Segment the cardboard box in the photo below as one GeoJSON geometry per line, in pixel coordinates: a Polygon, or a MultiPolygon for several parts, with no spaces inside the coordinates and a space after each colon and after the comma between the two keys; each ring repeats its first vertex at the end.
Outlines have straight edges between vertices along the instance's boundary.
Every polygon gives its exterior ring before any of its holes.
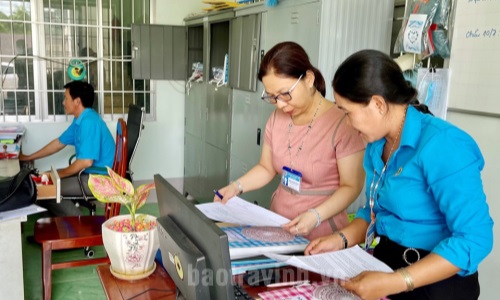
{"type": "Polygon", "coordinates": [[[57,203],[60,203],[60,179],[58,175],[57,171],[52,165],[50,174],[52,184],[47,185],[45,184],[37,184],[37,200],[57,199],[56,200],[57,203]]]}
{"type": "Polygon", "coordinates": [[[48,185],[41,184],[37,184],[37,200],[54,199],[56,199],[56,185],[52,184],[48,185]]]}

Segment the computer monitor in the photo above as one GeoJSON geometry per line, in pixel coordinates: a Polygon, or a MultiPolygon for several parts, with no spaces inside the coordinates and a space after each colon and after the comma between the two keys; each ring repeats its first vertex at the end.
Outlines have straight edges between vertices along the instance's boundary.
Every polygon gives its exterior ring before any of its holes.
{"type": "Polygon", "coordinates": [[[195,207],[193,203],[188,200],[166,180],[157,173],[154,178],[160,215],[158,222],[161,228],[159,229],[160,247],[163,263],[167,271],[183,294],[198,295],[202,289],[209,290],[200,299],[210,299],[214,300],[227,299],[234,299],[233,283],[230,260],[228,238],[225,232],[220,229],[213,221],[209,219],[195,207]],[[168,236],[183,236],[190,241],[185,244],[193,243],[191,247],[185,246],[189,251],[185,252],[180,245],[167,240],[168,236]],[[178,263],[182,265],[182,274],[185,280],[180,280],[178,263]],[[170,219],[177,227],[169,225],[170,219]],[[187,258],[183,262],[178,260],[182,257],[187,258]],[[200,256],[204,256],[204,266],[200,256]],[[174,259],[176,254],[179,259],[174,259]],[[162,232],[168,235],[163,236],[162,232]]]}

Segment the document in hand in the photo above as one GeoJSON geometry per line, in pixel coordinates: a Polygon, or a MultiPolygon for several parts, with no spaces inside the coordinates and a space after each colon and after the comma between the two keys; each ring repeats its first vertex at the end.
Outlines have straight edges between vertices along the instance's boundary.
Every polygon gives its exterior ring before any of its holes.
{"type": "Polygon", "coordinates": [[[195,205],[199,210],[209,218],[213,220],[234,224],[257,226],[273,226],[278,227],[290,221],[290,220],[267,209],[249,202],[238,197],[232,197],[225,205],[220,202],[213,202],[195,205]]]}
{"type": "Polygon", "coordinates": [[[374,257],[366,252],[358,246],[355,246],[350,248],[338,251],[319,254],[308,256],[292,256],[268,253],[265,253],[264,255],[275,260],[285,262],[296,267],[310,271],[336,279],[346,279],[354,277],[364,271],[370,271],[393,272],[393,270],[384,263],[374,257]]]}
{"type": "Polygon", "coordinates": [[[230,256],[231,260],[258,256],[264,253],[287,253],[302,252],[310,241],[305,238],[300,236],[295,236],[284,230],[280,227],[256,226],[231,226],[227,227],[220,227],[228,235],[230,256]]]}

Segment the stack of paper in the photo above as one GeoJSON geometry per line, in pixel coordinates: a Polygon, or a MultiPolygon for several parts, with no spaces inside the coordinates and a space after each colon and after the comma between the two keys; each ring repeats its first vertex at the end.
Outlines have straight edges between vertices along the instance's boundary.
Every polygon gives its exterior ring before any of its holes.
{"type": "Polygon", "coordinates": [[[212,202],[195,205],[199,210],[210,219],[218,221],[232,224],[256,226],[271,226],[278,227],[290,221],[290,220],[267,209],[254,204],[238,197],[233,197],[225,204],[218,202],[212,202]]]}
{"type": "Polygon", "coordinates": [[[303,237],[291,235],[291,234],[279,227],[251,226],[231,226],[227,227],[221,227],[222,230],[227,233],[229,241],[230,259],[237,259],[258,256],[267,253],[302,253],[309,241],[303,237]]]}
{"type": "Polygon", "coordinates": [[[203,10],[208,11],[216,11],[226,9],[228,9],[241,6],[243,4],[239,4],[233,1],[229,1],[211,0],[203,0],[203,3],[212,5],[208,8],[203,8],[203,10]]]}
{"type": "Polygon", "coordinates": [[[381,261],[369,254],[358,246],[354,246],[343,250],[308,256],[291,256],[267,253],[266,256],[267,256],[278,261],[285,262],[296,267],[333,278],[340,279],[345,279],[352,278],[364,271],[377,271],[390,273],[394,271],[391,268],[381,261]]]}
{"type": "Polygon", "coordinates": [[[232,260],[231,263],[232,275],[244,274],[247,271],[263,269],[276,268],[288,265],[285,263],[276,261],[276,260],[265,257],[252,257],[254,258],[236,260],[232,260]]]}
{"type": "Polygon", "coordinates": [[[17,158],[19,154],[20,150],[20,138],[24,132],[24,125],[16,125],[2,124],[0,127],[0,159],[17,158]]]}
{"type": "Polygon", "coordinates": [[[234,197],[225,204],[217,202],[206,203],[197,205],[197,208],[210,219],[240,226],[220,226],[228,234],[230,253],[231,260],[258,256],[264,253],[302,253],[310,241],[301,236],[294,236],[280,227],[290,220],[269,210],[249,202],[238,197],[234,197]]]}

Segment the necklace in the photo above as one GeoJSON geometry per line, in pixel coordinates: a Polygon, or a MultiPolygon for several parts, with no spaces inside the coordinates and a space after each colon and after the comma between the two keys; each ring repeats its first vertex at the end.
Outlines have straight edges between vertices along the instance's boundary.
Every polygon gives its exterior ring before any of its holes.
{"type": "Polygon", "coordinates": [[[408,107],[409,106],[406,106],[401,124],[400,125],[396,138],[393,142],[390,149],[387,160],[386,161],[378,179],[376,183],[375,184],[375,180],[376,172],[374,168],[374,173],[372,181],[370,185],[369,200],[370,208],[371,212],[371,216],[372,222],[375,218],[374,213],[373,214],[373,209],[375,201],[375,195],[379,186],[379,184],[387,168],[389,162],[392,156],[393,151],[396,144],[400,137],[405,120],[408,107]]]}
{"type": "MultiPolygon", "coordinates": [[[[321,98],[319,102],[315,112],[310,122],[309,123],[306,133],[299,147],[298,148],[295,156],[294,159],[296,159],[301,151],[305,140],[308,134],[312,128],[312,124],[316,117],[323,100],[323,98],[321,98]]],[[[291,147],[290,136],[291,130],[293,126],[293,120],[294,119],[290,118],[290,122],[288,127],[288,149],[290,164],[291,169],[293,169],[293,163],[291,155],[291,147]]]]}

